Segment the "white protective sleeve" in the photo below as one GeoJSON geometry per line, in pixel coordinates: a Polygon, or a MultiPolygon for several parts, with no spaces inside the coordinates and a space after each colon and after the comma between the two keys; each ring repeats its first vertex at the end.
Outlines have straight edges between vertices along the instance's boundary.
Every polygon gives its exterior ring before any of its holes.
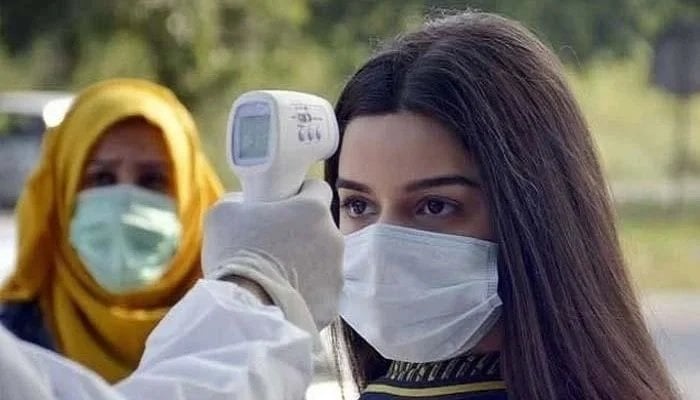
{"type": "Polygon", "coordinates": [[[131,400],[162,399],[185,400],[194,399],[225,400],[302,400],[312,377],[312,341],[308,334],[287,321],[277,307],[263,305],[246,291],[231,283],[201,279],[193,288],[168,314],[149,337],[140,365],[132,375],[114,386],[110,386],[94,373],[52,352],[17,340],[4,329],[0,329],[0,400],[34,399],[41,400],[131,400]]]}

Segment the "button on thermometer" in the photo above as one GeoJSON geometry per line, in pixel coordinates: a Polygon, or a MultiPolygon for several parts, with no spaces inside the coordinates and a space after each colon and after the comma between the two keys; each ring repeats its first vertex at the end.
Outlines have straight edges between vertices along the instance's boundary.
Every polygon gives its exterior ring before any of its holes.
{"type": "Polygon", "coordinates": [[[227,137],[228,158],[234,172],[238,176],[242,186],[244,201],[273,201],[288,198],[298,193],[308,171],[314,163],[328,158],[337,150],[339,137],[338,128],[333,108],[325,99],[311,94],[289,91],[252,91],[242,95],[233,104],[229,119],[227,137]]]}

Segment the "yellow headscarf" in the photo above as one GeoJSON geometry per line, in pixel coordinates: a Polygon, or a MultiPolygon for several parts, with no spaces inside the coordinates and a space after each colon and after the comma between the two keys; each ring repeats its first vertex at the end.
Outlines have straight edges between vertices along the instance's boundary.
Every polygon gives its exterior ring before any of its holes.
{"type": "Polygon", "coordinates": [[[19,251],[16,271],[0,292],[0,300],[38,300],[45,320],[61,353],[97,372],[109,381],[119,380],[135,369],[141,356],[147,336],[172,305],[188,290],[200,274],[200,256],[203,218],[206,210],[222,194],[221,184],[202,151],[195,125],[189,113],[168,89],[146,81],[131,79],[117,79],[99,83],[84,90],[76,100],[62,123],[45,134],[39,165],[30,178],[19,201],[16,212],[19,234],[19,251]],[[90,276],[69,243],[69,228],[85,162],[93,146],[107,128],[120,120],[138,115],[161,129],[172,160],[178,213],[183,226],[181,244],[166,274],[157,282],[141,290],[121,295],[111,294],[100,287],[90,276]]]}

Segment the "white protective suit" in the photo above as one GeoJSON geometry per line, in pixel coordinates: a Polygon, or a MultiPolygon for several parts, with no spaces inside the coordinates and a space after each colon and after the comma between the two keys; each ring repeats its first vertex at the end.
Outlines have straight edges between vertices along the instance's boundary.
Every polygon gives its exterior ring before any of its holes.
{"type": "Polygon", "coordinates": [[[0,400],[152,400],[303,400],[313,372],[312,354],[314,345],[319,343],[318,332],[336,316],[339,293],[342,286],[342,236],[333,223],[329,210],[332,194],[326,183],[312,180],[305,183],[299,194],[283,200],[264,203],[243,203],[232,198],[224,199],[214,206],[206,222],[203,249],[203,271],[206,278],[243,278],[258,285],[276,306],[268,306],[246,289],[229,282],[206,279],[199,281],[170,311],[149,336],[140,364],[133,374],[112,387],[95,374],[55,353],[18,340],[0,327],[0,400]]]}
{"type": "Polygon", "coordinates": [[[132,375],[116,385],[111,386],[94,373],[52,352],[18,340],[4,328],[0,328],[0,400],[98,400],[155,399],[184,400],[188,399],[207,400],[302,400],[312,377],[312,341],[310,335],[286,320],[279,308],[265,305],[247,291],[231,283],[211,280],[200,280],[193,288],[167,315],[149,337],[140,365],[132,375]]]}

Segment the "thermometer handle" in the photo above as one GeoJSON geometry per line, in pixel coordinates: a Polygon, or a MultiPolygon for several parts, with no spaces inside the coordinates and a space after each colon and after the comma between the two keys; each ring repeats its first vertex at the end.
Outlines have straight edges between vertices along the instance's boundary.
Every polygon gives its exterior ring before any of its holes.
{"type": "Polygon", "coordinates": [[[247,185],[243,185],[243,199],[247,202],[270,202],[282,200],[289,198],[297,194],[301,190],[301,185],[283,187],[282,185],[274,185],[278,187],[261,187],[260,181],[254,181],[247,185]]]}
{"type": "Polygon", "coordinates": [[[306,172],[310,166],[303,165],[297,167],[295,172],[289,169],[275,173],[262,174],[250,179],[242,177],[241,181],[244,201],[248,201],[269,202],[282,200],[293,196],[299,193],[305,177],[306,172]]]}

